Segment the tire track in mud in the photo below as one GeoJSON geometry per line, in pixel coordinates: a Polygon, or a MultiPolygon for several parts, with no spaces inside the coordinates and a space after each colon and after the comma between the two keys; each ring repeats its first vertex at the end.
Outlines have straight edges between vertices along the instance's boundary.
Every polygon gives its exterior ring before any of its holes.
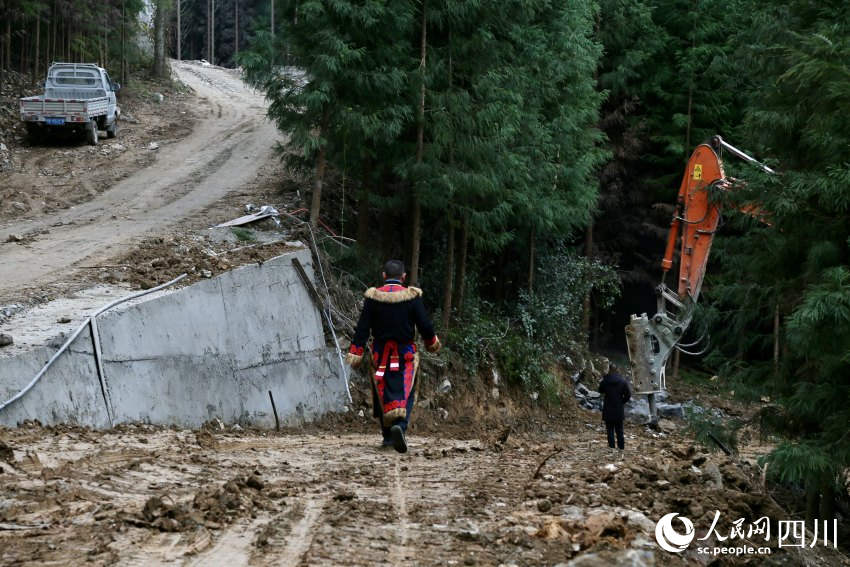
{"type": "Polygon", "coordinates": [[[257,533],[262,525],[270,520],[267,515],[262,515],[247,524],[238,523],[226,529],[210,550],[200,553],[194,560],[187,562],[187,567],[242,567],[250,564],[252,548],[257,533]]]}
{"type": "Polygon", "coordinates": [[[318,498],[310,498],[305,505],[302,518],[293,527],[287,539],[287,543],[277,564],[281,567],[296,567],[300,565],[304,556],[312,544],[315,532],[315,528],[318,523],[327,502],[327,498],[322,497],[318,498]]]}
{"type": "Polygon", "coordinates": [[[391,554],[390,558],[393,564],[399,566],[406,565],[409,559],[408,541],[409,535],[407,501],[400,470],[401,465],[396,459],[393,469],[393,489],[394,503],[398,517],[398,531],[399,547],[397,552],[391,554]]]}
{"type": "Polygon", "coordinates": [[[149,567],[171,565],[180,565],[180,559],[183,555],[182,551],[177,548],[183,538],[181,534],[171,533],[153,533],[134,553],[125,559],[117,562],[115,567],[149,567]]]}

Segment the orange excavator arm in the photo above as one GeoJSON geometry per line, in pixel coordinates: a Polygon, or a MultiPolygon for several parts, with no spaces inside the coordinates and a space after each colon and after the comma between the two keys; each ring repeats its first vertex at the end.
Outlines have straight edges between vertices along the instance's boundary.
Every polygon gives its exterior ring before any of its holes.
{"type": "MultiPolygon", "coordinates": [[[[722,149],[760,167],[768,173],[776,172],[718,137],[714,136],[709,143],[698,145],[688,161],[679,190],[662,263],[662,283],[657,287],[658,307],[656,314],[650,318],[645,313],[640,316],[632,315],[630,323],[626,327],[626,336],[635,393],[649,395],[651,420],[656,421],[655,400],[654,395],[666,389],[665,366],[673,349],[680,348],[679,342],[691,322],[702,285],[713,240],[720,218],[720,205],[716,197],[717,191],[727,191],[733,187],[733,180],[726,179],[719,153],[722,149]],[[665,280],[674,263],[674,252],[678,241],[680,247],[679,262],[679,278],[674,290],[667,287],[665,280]]],[[[750,206],[745,212],[759,216],[761,212],[750,206]]]]}
{"type": "Polygon", "coordinates": [[[712,201],[712,189],[721,188],[726,184],[724,171],[720,159],[710,145],[702,144],[695,149],[689,160],[679,190],[676,208],[672,219],[664,257],[661,264],[665,276],[673,264],[673,253],[680,231],[682,231],[678,291],[679,298],[691,297],[695,302],[700,291],[712,242],[720,217],[719,205],[712,201]]]}

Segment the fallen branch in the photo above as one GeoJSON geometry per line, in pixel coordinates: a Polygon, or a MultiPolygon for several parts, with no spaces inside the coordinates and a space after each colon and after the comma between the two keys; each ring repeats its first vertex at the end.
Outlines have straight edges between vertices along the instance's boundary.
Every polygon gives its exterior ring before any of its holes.
{"type": "Polygon", "coordinates": [[[732,452],[716,437],[713,433],[709,431],[708,434],[709,438],[728,456],[732,456],[732,452]]]}
{"type": "Polygon", "coordinates": [[[543,467],[549,459],[563,451],[563,448],[557,448],[542,460],[537,467],[533,476],[532,475],[532,480],[537,479],[543,467]]]}
{"type": "Polygon", "coordinates": [[[48,528],[51,524],[41,524],[29,525],[9,523],[0,523],[0,530],[7,531],[20,531],[34,529],[44,529],[48,528]]]}

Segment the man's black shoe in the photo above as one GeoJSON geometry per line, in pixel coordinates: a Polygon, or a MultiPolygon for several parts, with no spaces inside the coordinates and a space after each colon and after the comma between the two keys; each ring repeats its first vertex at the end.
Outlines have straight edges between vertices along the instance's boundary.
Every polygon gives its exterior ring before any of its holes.
{"type": "Polygon", "coordinates": [[[407,453],[407,446],[403,430],[399,425],[395,425],[391,427],[390,432],[391,437],[393,446],[396,451],[400,453],[407,453]]]}

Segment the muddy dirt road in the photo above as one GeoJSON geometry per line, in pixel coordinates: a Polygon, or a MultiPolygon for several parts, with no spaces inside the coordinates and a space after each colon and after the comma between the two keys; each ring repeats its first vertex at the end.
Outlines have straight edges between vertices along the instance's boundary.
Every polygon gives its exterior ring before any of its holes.
{"type": "MultiPolygon", "coordinates": [[[[71,428],[45,429],[33,426],[0,432],[0,565],[244,566],[315,565],[554,565],[581,558],[581,565],[704,565],[717,558],[696,555],[694,549],[678,556],[658,550],[653,535],[655,521],[670,510],[686,515],[702,528],[718,508],[727,519],[784,514],[749,481],[738,464],[694,449],[685,436],[657,434],[643,428],[633,428],[631,456],[624,462],[611,462],[598,425],[588,423],[582,432],[510,437],[505,443],[412,435],[406,456],[376,448],[377,437],[337,428],[333,431],[296,431],[285,434],[237,431],[215,427],[198,431],[172,430],[132,424],[107,433],[71,428]]],[[[752,564],[838,565],[847,559],[826,549],[808,550],[802,555],[785,547],[752,564]]]]}
{"type": "Polygon", "coordinates": [[[6,243],[0,246],[0,260],[3,276],[0,280],[0,296],[9,291],[59,278],[71,268],[81,263],[94,263],[121,253],[134,239],[169,226],[254,180],[258,171],[271,156],[277,130],[265,117],[266,106],[262,95],[246,87],[233,71],[186,62],[173,62],[175,76],[192,88],[198,96],[201,116],[193,132],[178,142],[163,142],[157,150],[157,159],[153,164],[136,172],[87,202],[51,215],[23,221],[13,221],[0,225],[0,243],[10,234],[35,236],[22,243],[6,243]]]}

